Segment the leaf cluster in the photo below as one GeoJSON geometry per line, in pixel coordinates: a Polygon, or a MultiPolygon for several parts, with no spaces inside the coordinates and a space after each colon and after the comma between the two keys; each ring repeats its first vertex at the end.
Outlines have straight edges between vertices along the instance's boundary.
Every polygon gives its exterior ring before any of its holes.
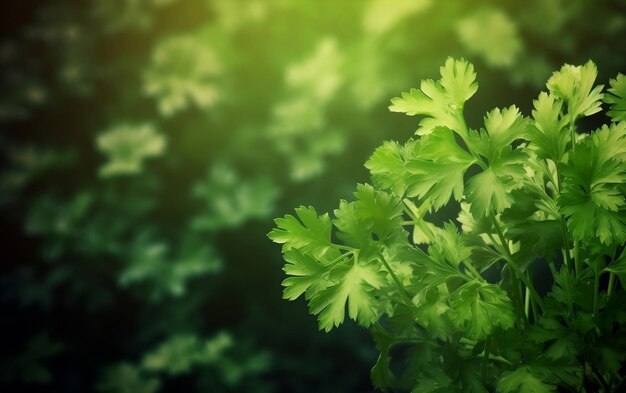
{"type": "Polygon", "coordinates": [[[441,79],[422,81],[420,87],[391,100],[390,111],[422,116],[415,137],[402,144],[392,140],[382,144],[365,164],[372,174],[372,184],[358,184],[353,201],[342,200],[333,214],[320,214],[312,207],[299,206],[294,214],[276,220],[276,227],[268,236],[282,247],[287,278],[283,282],[285,299],[304,298],[325,332],[341,324],[347,316],[372,331],[380,356],[371,373],[375,387],[424,392],[551,392],[563,390],[616,392],[623,387],[621,378],[626,357],[624,314],[617,305],[624,298],[626,221],[625,207],[626,157],[623,75],[612,81],[605,99],[601,85],[595,85],[597,70],[593,61],[581,66],[565,65],[548,80],[546,92],[540,93],[530,117],[522,115],[517,107],[495,108],[485,115],[482,127],[467,126],[462,108],[478,89],[473,64],[449,58],[440,69],[441,79]],[[577,120],[601,111],[603,100],[611,105],[608,123],[593,131],[578,129],[577,120]],[[534,271],[542,266],[551,272],[551,289],[546,295],[537,291],[534,271]],[[442,209],[457,209],[457,222],[433,223],[428,216],[442,209]],[[403,367],[394,363],[397,357],[405,357],[403,367]]]}

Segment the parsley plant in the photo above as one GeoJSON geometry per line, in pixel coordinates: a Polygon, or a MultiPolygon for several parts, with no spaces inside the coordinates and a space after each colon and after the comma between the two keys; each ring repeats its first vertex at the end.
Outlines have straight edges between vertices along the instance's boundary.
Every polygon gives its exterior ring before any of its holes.
{"type": "Polygon", "coordinates": [[[548,79],[547,91],[539,94],[530,117],[523,116],[515,106],[494,109],[486,114],[482,128],[470,128],[463,115],[464,103],[477,92],[475,68],[466,61],[449,58],[441,68],[439,81],[423,80],[420,87],[391,100],[390,111],[422,116],[415,138],[403,144],[390,140],[378,148],[365,165],[371,172],[372,184],[358,184],[352,201],[341,200],[333,215],[319,213],[312,207],[299,206],[294,214],[276,219],[276,227],[268,236],[282,246],[285,264],[284,297],[290,301],[303,296],[325,332],[342,324],[346,315],[371,331],[381,355],[371,373],[376,388],[418,392],[552,392],[556,391],[617,392],[625,388],[626,328],[624,285],[626,278],[626,121],[626,78],[620,74],[603,95],[603,86],[596,86],[597,67],[591,61],[582,66],[565,65],[548,79]],[[601,112],[603,100],[610,105],[610,122],[593,131],[582,130],[577,120],[601,112]],[[457,222],[446,222],[441,225],[428,221],[430,214],[444,208],[458,210],[457,222]],[[550,290],[545,294],[537,290],[535,279],[539,268],[551,271],[550,290]]]}

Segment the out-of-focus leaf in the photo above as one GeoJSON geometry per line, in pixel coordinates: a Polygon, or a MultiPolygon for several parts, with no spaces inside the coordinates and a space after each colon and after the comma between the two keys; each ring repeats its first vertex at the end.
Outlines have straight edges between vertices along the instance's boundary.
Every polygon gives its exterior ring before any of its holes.
{"type": "Polygon", "coordinates": [[[98,137],[96,142],[99,150],[107,156],[108,160],[100,169],[100,175],[105,178],[123,175],[135,175],[141,173],[143,169],[143,163],[145,159],[159,156],[164,153],[166,146],[166,141],[164,136],[158,132],[153,125],[147,123],[138,125],[124,124],[114,126],[102,132],[98,137]]]}
{"type": "Polygon", "coordinates": [[[230,166],[219,164],[213,167],[204,181],[197,182],[192,190],[193,197],[203,201],[205,206],[202,212],[199,212],[192,222],[192,226],[197,229],[214,231],[225,228],[235,228],[252,219],[261,219],[267,217],[274,209],[275,201],[278,195],[278,190],[268,178],[258,177],[251,180],[241,179],[237,173],[230,166]]]}

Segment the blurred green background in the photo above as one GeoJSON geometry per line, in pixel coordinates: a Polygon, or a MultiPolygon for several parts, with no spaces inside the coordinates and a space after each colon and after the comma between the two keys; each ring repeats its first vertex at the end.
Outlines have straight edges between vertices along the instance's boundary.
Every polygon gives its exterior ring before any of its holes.
{"type": "Polygon", "coordinates": [[[370,392],[369,371],[378,355],[367,333],[350,323],[328,334],[320,333],[304,302],[281,301],[282,261],[279,248],[265,238],[273,219],[302,204],[330,211],[340,198],[350,198],[355,183],[368,181],[363,162],[384,139],[406,140],[417,126],[417,120],[387,112],[389,99],[435,75],[447,56],[464,57],[475,64],[481,89],[465,110],[470,123],[477,123],[488,109],[516,104],[526,116],[549,75],[564,63],[581,64],[592,58],[598,65],[600,84],[626,68],[626,2],[619,0],[436,1],[432,0],[26,0],[0,3],[0,216],[3,238],[3,266],[0,276],[2,315],[0,342],[0,392],[370,392]]]}

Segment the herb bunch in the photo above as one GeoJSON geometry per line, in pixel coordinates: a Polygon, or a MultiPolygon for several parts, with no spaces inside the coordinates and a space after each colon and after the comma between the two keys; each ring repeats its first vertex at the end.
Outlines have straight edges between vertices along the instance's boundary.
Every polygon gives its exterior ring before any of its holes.
{"type": "Polygon", "coordinates": [[[548,79],[547,88],[535,101],[531,117],[523,116],[515,105],[486,113],[483,126],[475,130],[465,122],[464,105],[478,89],[473,64],[449,58],[440,69],[441,79],[422,81],[420,87],[391,100],[390,111],[422,116],[415,137],[402,144],[391,140],[382,144],[365,164],[371,173],[372,184],[357,184],[354,201],[341,200],[333,215],[318,213],[314,207],[299,206],[294,214],[278,218],[269,238],[281,244],[285,263],[284,299],[305,298],[321,329],[327,332],[343,323],[346,315],[371,331],[381,355],[372,370],[372,381],[377,388],[417,392],[516,392],[591,391],[616,392],[625,388],[626,320],[624,285],[626,278],[626,76],[619,74],[605,94],[602,86],[596,86],[597,69],[593,61],[581,66],[565,65],[548,79]],[[592,132],[581,128],[579,119],[601,112],[603,102],[610,105],[608,122],[592,132]],[[431,215],[442,209],[457,209],[457,222],[431,223],[431,215]],[[552,286],[547,292],[538,290],[538,278],[552,286]],[[551,277],[537,277],[543,267],[551,277]]]}

